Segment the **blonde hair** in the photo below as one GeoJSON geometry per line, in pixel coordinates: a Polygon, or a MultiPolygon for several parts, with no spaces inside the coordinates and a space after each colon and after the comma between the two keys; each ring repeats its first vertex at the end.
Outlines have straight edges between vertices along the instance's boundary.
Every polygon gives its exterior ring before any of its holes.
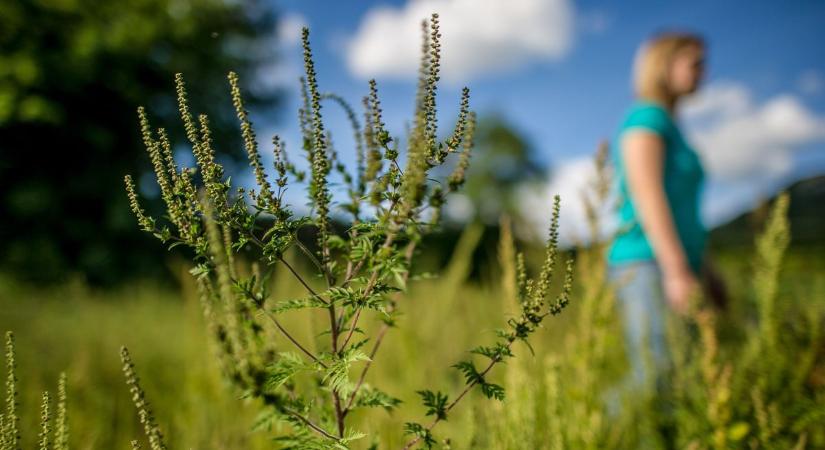
{"type": "Polygon", "coordinates": [[[704,48],[705,44],[703,39],[699,35],[685,32],[668,32],[658,34],[647,41],[638,49],[634,63],[633,87],[637,97],[645,100],[654,101],[668,106],[673,103],[674,97],[667,82],[667,74],[674,57],[679,51],[687,47],[694,46],[704,48]]]}

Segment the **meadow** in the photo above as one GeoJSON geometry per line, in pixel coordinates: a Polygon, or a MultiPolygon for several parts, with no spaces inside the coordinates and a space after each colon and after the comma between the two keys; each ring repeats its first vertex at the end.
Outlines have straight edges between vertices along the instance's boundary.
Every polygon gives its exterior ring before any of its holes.
{"type": "Polygon", "coordinates": [[[623,449],[642,448],[729,449],[825,448],[825,261],[815,246],[790,246],[793,225],[788,220],[789,195],[779,195],[763,219],[752,246],[715,248],[716,259],[728,282],[731,300],[723,310],[697,297],[686,316],[668,316],[668,336],[674,365],[666,386],[649,380],[631,391],[621,387],[628,370],[621,324],[604,257],[607,242],[598,240],[598,206],[606,202],[610,185],[606,146],[596,156],[597,176],[583,198],[590,222],[591,246],[558,249],[559,197],[546,206],[551,223],[544,246],[516,243],[508,220],[502,219],[493,260],[475,261],[485,227],[468,223],[443,268],[433,262],[429,238],[437,231],[442,205],[464,184],[477,123],[464,88],[452,132],[444,138],[438,131],[435,88],[440,76],[440,31],[437,13],[422,24],[423,40],[415,113],[405,141],[392,136],[384,125],[376,81],[370,81],[362,124],[344,99],[319,91],[307,28],[302,31],[305,71],[299,117],[308,169],[301,171],[291,164],[279,136],[272,137],[275,179],[269,180],[235,72],[228,73],[232,101],[256,187],[232,186],[216,150],[208,116],[192,114],[182,73],[174,77],[179,110],[197,168],[179,167],[166,128],[152,129],[149,110],[138,107],[140,127],[166,211],[158,221],[144,211],[135,178],[125,175],[125,192],[139,227],[173,250],[167,265],[177,276],[176,288],[149,279],[102,291],[79,280],[58,286],[23,285],[10,278],[0,278],[0,329],[15,333],[6,335],[6,397],[0,424],[0,450],[37,446],[43,450],[137,448],[316,449],[440,448],[447,449],[623,449]],[[352,172],[342,163],[322,120],[322,102],[337,102],[352,120],[358,166],[352,172]],[[67,378],[68,445],[50,443],[53,405],[43,391],[55,393],[64,370],[67,378]],[[306,183],[311,211],[301,218],[283,201],[288,179],[306,183]]]}
{"type": "MultiPolygon", "coordinates": [[[[280,448],[270,439],[283,429],[259,423],[261,406],[223,381],[192,279],[179,260],[180,288],[172,288],[147,281],[109,291],[97,291],[78,282],[52,288],[19,285],[5,278],[0,285],[0,329],[16,332],[22,446],[34,446],[39,424],[41,391],[55,392],[60,371],[68,374],[68,405],[71,449],[125,448],[143,433],[122,374],[118,354],[119,345],[127,344],[169,448],[280,448]]],[[[674,422],[669,426],[677,448],[821,448],[825,443],[825,339],[821,334],[825,312],[825,263],[816,249],[791,246],[776,274],[763,271],[778,243],[775,235],[771,246],[717,251],[717,258],[731,290],[732,303],[726,312],[699,311],[691,319],[670,318],[677,361],[674,422]],[[776,278],[775,293],[765,286],[756,275],[776,278]],[[763,316],[766,301],[771,301],[773,311],[763,316]],[[776,334],[769,343],[763,338],[772,328],[776,334]]],[[[577,250],[576,286],[568,309],[544,325],[531,340],[534,353],[522,344],[513,349],[518,357],[492,372],[492,379],[508,389],[504,402],[486,399],[476,391],[436,431],[440,448],[536,449],[541,448],[664,448],[661,419],[652,391],[625,393],[619,411],[609,411],[605,400],[626,370],[621,330],[610,289],[605,289],[604,264],[598,247],[577,250]]],[[[467,228],[441,278],[414,281],[397,328],[391,330],[366,383],[376,383],[404,402],[395,411],[354,418],[357,427],[371,436],[353,444],[355,449],[379,442],[379,448],[399,448],[405,440],[398,431],[404,422],[423,413],[411,388],[434,386],[452,393],[462,386],[460,374],[449,366],[466,356],[466,349],[490,340],[504,317],[513,317],[514,308],[500,277],[490,275],[468,280],[473,250],[480,240],[479,229],[467,228]]],[[[323,314],[303,315],[285,321],[299,338],[309,343],[323,326],[323,314]]],[[[276,298],[299,297],[302,287],[284,271],[273,274],[276,298]]],[[[373,316],[366,327],[377,327],[380,322],[373,316]]],[[[277,345],[286,348],[289,343],[281,337],[277,345]]],[[[484,273],[501,274],[493,266],[484,273]]]]}

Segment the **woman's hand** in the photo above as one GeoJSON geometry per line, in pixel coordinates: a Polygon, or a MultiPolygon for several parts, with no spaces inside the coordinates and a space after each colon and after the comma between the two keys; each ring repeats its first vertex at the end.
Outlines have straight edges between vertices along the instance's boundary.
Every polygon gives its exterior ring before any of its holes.
{"type": "Polygon", "coordinates": [[[680,269],[672,271],[665,271],[663,274],[663,287],[667,301],[673,310],[680,315],[687,315],[690,309],[690,305],[691,299],[697,294],[700,285],[696,276],[689,269],[680,269]]]}

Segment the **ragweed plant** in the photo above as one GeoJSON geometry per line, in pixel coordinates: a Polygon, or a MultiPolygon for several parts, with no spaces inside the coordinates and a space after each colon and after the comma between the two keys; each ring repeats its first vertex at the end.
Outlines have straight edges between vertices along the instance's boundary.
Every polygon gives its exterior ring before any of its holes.
{"type": "MultiPolygon", "coordinates": [[[[123,365],[122,369],[131,393],[133,402],[138,412],[139,418],[149,442],[151,450],[164,450],[167,448],[160,430],[154,419],[150,406],[146,398],[145,393],[141,386],[129,353],[125,346],[121,348],[121,361],[123,365]]],[[[138,441],[134,440],[131,443],[133,449],[140,448],[138,441]]]]}
{"type": "Polygon", "coordinates": [[[765,448],[813,448],[825,445],[825,432],[822,426],[825,420],[825,390],[811,383],[809,378],[814,368],[822,338],[821,332],[825,317],[821,309],[808,306],[781,291],[781,269],[791,238],[790,225],[787,215],[790,201],[788,193],[783,193],[776,200],[769,214],[763,230],[755,240],[756,253],[753,283],[757,322],[748,330],[749,344],[740,360],[741,374],[732,384],[733,397],[742,399],[740,403],[753,417],[751,428],[755,431],[748,442],[752,447],[765,448]]]}
{"type": "MultiPolygon", "coordinates": [[[[18,391],[16,370],[14,334],[8,330],[5,336],[6,390],[5,403],[5,411],[0,414],[0,450],[21,450],[20,422],[18,412],[18,391]]],[[[67,411],[66,378],[65,373],[61,373],[58,384],[57,411],[55,417],[52,408],[52,400],[48,391],[42,392],[41,411],[38,439],[38,450],[68,450],[68,418],[67,411]]]]}
{"type": "MultiPolygon", "coordinates": [[[[484,411],[483,418],[488,422],[476,439],[485,448],[531,449],[575,448],[580,449],[633,448],[640,446],[630,437],[618,435],[619,428],[636,412],[623,406],[622,417],[608,417],[604,397],[620,374],[622,360],[621,343],[614,336],[621,334],[614,310],[614,297],[608,278],[605,250],[611,241],[602,237],[599,211],[608,206],[611,180],[607,144],[601,144],[594,155],[595,175],[579,193],[587,221],[587,238],[590,244],[577,246],[575,266],[579,274],[575,288],[577,302],[568,319],[577,332],[564,334],[563,344],[554,347],[556,353],[537,360],[532,367],[518,361],[507,366],[506,378],[522,406],[515,408],[502,404],[484,411]]],[[[502,290],[508,300],[521,282],[524,258],[516,253],[508,221],[503,220],[499,246],[499,256],[502,290]]],[[[641,403],[639,393],[634,393],[634,405],[641,403]]],[[[512,301],[507,301],[507,309],[511,309],[512,301]]]]}
{"type": "MultiPolygon", "coordinates": [[[[764,230],[757,237],[753,284],[755,317],[744,331],[745,339],[733,350],[723,349],[718,338],[717,313],[710,307],[701,307],[692,317],[698,332],[699,342],[688,347],[676,361],[678,375],[676,380],[678,443],[686,448],[701,449],[722,449],[747,447],[757,449],[788,448],[818,448],[825,444],[822,422],[825,417],[825,390],[811,381],[821,340],[821,326],[825,319],[820,308],[783,301],[786,297],[779,290],[782,261],[790,240],[790,226],[787,216],[789,199],[787,194],[781,194],[770,211],[764,230]]],[[[690,342],[690,333],[682,332],[679,342],[690,342]]]]}
{"type": "MultiPolygon", "coordinates": [[[[563,384],[570,387],[559,393],[559,400],[567,411],[564,424],[562,428],[563,440],[567,447],[589,449],[616,447],[614,442],[617,425],[606,413],[604,399],[620,366],[621,342],[615,339],[621,329],[614,313],[616,305],[605,256],[612,239],[601,236],[602,223],[599,214],[610,204],[611,169],[609,163],[609,148],[607,142],[602,142],[593,156],[595,175],[579,194],[586,216],[589,245],[577,248],[577,272],[588,276],[578,283],[579,310],[575,311],[576,331],[565,336],[568,360],[556,369],[563,384]]],[[[631,416],[627,410],[622,415],[631,416]]]]}
{"type": "MultiPolygon", "coordinates": [[[[437,226],[446,195],[462,187],[471,152],[476,116],[469,109],[469,89],[463,88],[455,126],[445,139],[439,137],[436,115],[436,94],[440,71],[441,48],[438,15],[422,23],[424,35],[414,118],[405,143],[405,162],[401,159],[400,140],[391,136],[384,123],[376,82],[370,81],[362,124],[343,98],[320,92],[307,29],[303,30],[305,76],[301,82],[303,103],[299,111],[303,151],[310,168],[304,173],[289,162],[283,140],[276,136],[272,141],[276,180],[270,181],[259,150],[257,137],[243,102],[238,75],[229,73],[230,91],[256,188],[234,190],[216,156],[206,115],[192,115],[182,75],[175,78],[182,121],[198,167],[178,169],[165,130],[152,130],[144,108],[138,110],[141,132],[156,175],[168,220],[162,223],[147,215],[140,205],[132,177],[125,177],[127,194],[140,226],[171,247],[182,245],[191,249],[195,265],[191,272],[195,277],[224,372],[247,396],[261,400],[265,409],[260,424],[286,424],[286,430],[276,439],[285,448],[344,448],[365,435],[347,424],[352,411],[374,407],[393,410],[400,400],[364,382],[388,329],[395,327],[418,243],[437,226]],[[357,167],[353,174],[343,165],[322,117],[327,100],[344,107],[355,134],[357,167]],[[325,315],[329,326],[321,334],[327,342],[303,342],[290,331],[282,314],[297,310],[325,315]],[[283,265],[307,292],[303,297],[277,301],[270,298],[271,271],[283,265]],[[283,200],[289,179],[306,180],[311,213],[298,217],[283,200]],[[285,255],[293,248],[305,258],[315,274],[310,278],[285,255]],[[336,203],[329,180],[340,175],[348,196],[346,203],[336,203]],[[382,321],[374,336],[367,335],[362,322],[370,314],[382,321]],[[432,170],[449,162],[455,167],[445,180],[431,179],[432,170]],[[349,218],[345,231],[340,229],[332,217],[337,207],[349,218]],[[251,274],[238,269],[240,254],[253,261],[251,274]],[[273,332],[288,340],[290,349],[275,344],[273,332]]],[[[516,341],[526,341],[547,315],[556,315],[568,304],[572,265],[568,269],[560,295],[553,302],[547,299],[557,255],[559,201],[556,197],[544,264],[535,280],[528,278],[522,267],[519,277],[520,314],[509,320],[494,344],[471,350],[487,360],[479,369],[471,358],[455,365],[466,381],[458,395],[419,390],[430,423],[407,422],[404,430],[410,437],[404,448],[435,443],[431,430],[476,386],[487,398],[504,399],[504,388],[487,380],[492,367],[513,356],[511,348],[516,341]]],[[[136,382],[129,381],[144,423],[153,450],[165,448],[136,382]]]]}

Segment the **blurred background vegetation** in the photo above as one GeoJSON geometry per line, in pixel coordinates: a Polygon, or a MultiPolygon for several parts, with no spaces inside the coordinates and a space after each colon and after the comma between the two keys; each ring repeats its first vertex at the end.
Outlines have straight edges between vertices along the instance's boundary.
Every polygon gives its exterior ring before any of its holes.
{"type": "MultiPolygon", "coordinates": [[[[20,281],[58,283],[77,278],[94,285],[109,286],[132,279],[152,278],[173,281],[166,260],[170,255],[135,227],[121,183],[124,173],[149,174],[151,169],[141,141],[135,112],[137,105],[146,105],[158,124],[178,124],[173,75],[184,72],[191,98],[197,99],[200,111],[210,116],[222,162],[232,171],[236,164],[246,165],[236,121],[230,105],[225,73],[232,69],[254,81],[265,64],[271,68],[277,59],[277,12],[269,2],[210,0],[149,0],[100,2],[89,0],[25,0],[0,3],[0,215],[6,219],[0,231],[0,270],[20,281]]],[[[463,199],[469,221],[481,220],[494,228],[502,212],[518,219],[516,190],[525,183],[543,180],[548,170],[531,145],[507,119],[491,113],[481,119],[474,158],[463,199]]],[[[250,83],[245,95],[249,109],[277,120],[282,110],[284,92],[270,83],[250,83]]],[[[442,262],[449,256],[461,223],[436,240],[434,257],[442,262]]],[[[149,176],[139,184],[152,212],[161,209],[156,185],[149,176]]],[[[169,126],[172,142],[186,142],[181,126],[169,126]]],[[[179,162],[188,163],[189,151],[175,152],[179,162]]]]}
{"type": "MultiPolygon", "coordinates": [[[[280,448],[271,441],[280,428],[255,427],[263,411],[224,380],[187,265],[177,265],[180,290],[147,279],[102,290],[77,281],[49,287],[35,287],[0,278],[0,330],[16,330],[22,446],[33,447],[37,433],[40,395],[45,389],[54,392],[60,371],[68,373],[70,441],[74,449],[124,448],[131,439],[142,439],[142,429],[119,366],[118,347],[129,346],[147,395],[170,448],[260,449],[280,448]]],[[[825,343],[820,332],[825,316],[825,266],[819,253],[799,247],[784,257],[776,297],[776,323],[782,330],[774,351],[758,353],[758,363],[772,367],[772,372],[752,371],[742,362],[759,338],[759,292],[754,275],[759,259],[753,245],[717,252],[719,264],[731,289],[730,311],[717,315],[712,339],[691,320],[675,323],[677,355],[682,355],[678,411],[680,448],[713,449],[752,448],[790,448],[802,438],[804,449],[824,446],[825,397],[825,343]],[[751,389],[769,381],[781,387],[782,397],[768,390],[762,410],[755,410],[751,389]],[[734,370],[732,379],[715,379],[723,367],[734,370]],[[799,371],[800,378],[785,375],[799,371]]],[[[610,290],[605,290],[604,261],[599,248],[577,249],[576,285],[570,307],[559,316],[548,319],[532,340],[533,351],[521,344],[513,349],[517,357],[490,374],[490,381],[507,386],[505,402],[490,401],[475,391],[436,431],[436,436],[450,439],[450,448],[522,449],[526,450],[568,448],[607,449],[637,448],[645,438],[651,448],[667,448],[659,440],[658,415],[649,390],[618,398],[619,413],[605,409],[603,400],[627,371],[621,329],[610,290]]],[[[353,419],[356,428],[370,434],[353,448],[367,448],[374,438],[384,449],[401,447],[403,422],[423,417],[415,389],[437,389],[453,394],[463,386],[463,378],[450,366],[465,356],[466,349],[493,341],[494,333],[515,310],[502,283],[502,266],[494,260],[473,278],[474,256],[486,242],[498,238],[470,226],[460,236],[442,277],[413,282],[397,327],[390,332],[367,381],[405,402],[394,413],[359,411],[353,419]]],[[[300,341],[315,344],[323,341],[324,314],[286,313],[290,329],[300,341]]],[[[304,288],[280,265],[273,275],[273,299],[301,298],[304,288]]],[[[381,324],[380,315],[374,313],[362,324],[369,333],[381,324]]],[[[540,251],[527,255],[534,271],[541,258],[540,251]]],[[[274,338],[281,349],[292,349],[280,334],[274,338]]],[[[302,257],[290,251],[287,257],[295,263],[302,257]]],[[[561,254],[561,266],[572,253],[561,254]]]]}
{"type": "MultiPolygon", "coordinates": [[[[165,254],[159,246],[147,244],[151,238],[137,233],[121,183],[125,173],[146,173],[150,165],[141,141],[135,110],[143,104],[163,123],[178,123],[173,78],[176,71],[188,75],[189,91],[212,120],[221,154],[230,161],[243,155],[229,99],[226,74],[231,69],[252,79],[260,65],[274,61],[275,12],[267,2],[211,0],[178,1],[174,0],[19,0],[0,2],[0,215],[4,222],[0,230],[0,268],[18,278],[36,282],[58,282],[77,275],[94,284],[112,284],[130,276],[156,276],[168,270],[157,262],[165,254]]],[[[263,113],[275,113],[280,92],[261,83],[246,96],[250,106],[263,113]]],[[[182,142],[182,127],[171,127],[172,142],[182,142]]]]}
{"type": "MultiPolygon", "coordinates": [[[[178,123],[173,78],[178,71],[187,75],[190,95],[212,120],[220,156],[229,170],[246,165],[236,121],[229,104],[226,74],[231,69],[253,82],[277,61],[277,11],[271,2],[211,0],[147,0],[98,2],[91,0],[23,0],[0,3],[0,216],[5,219],[0,231],[0,271],[20,281],[58,283],[77,278],[94,285],[112,286],[130,279],[152,278],[164,282],[175,281],[167,263],[171,255],[135,227],[122,186],[122,176],[127,173],[150,174],[150,166],[140,140],[135,108],[144,104],[156,118],[155,123],[169,126],[172,142],[186,142],[178,123]]],[[[464,192],[452,202],[463,218],[434,239],[432,260],[445,264],[464,223],[479,221],[491,229],[475,256],[474,273],[493,256],[498,218],[502,213],[512,217],[518,230],[521,221],[517,198],[520,187],[545,180],[550,170],[531,143],[504,117],[490,112],[480,118],[474,155],[464,192]]],[[[795,226],[795,242],[821,246],[822,219],[816,208],[825,196],[822,178],[814,178],[792,187],[791,218],[795,226]]],[[[278,120],[283,112],[283,91],[271,83],[249,82],[245,93],[249,107],[258,115],[278,120]]],[[[752,241],[754,221],[744,216],[714,232],[714,245],[747,245],[752,241]]],[[[138,181],[150,212],[160,211],[157,187],[150,177],[138,181]]],[[[181,163],[191,163],[186,147],[175,153],[181,163]]]]}

